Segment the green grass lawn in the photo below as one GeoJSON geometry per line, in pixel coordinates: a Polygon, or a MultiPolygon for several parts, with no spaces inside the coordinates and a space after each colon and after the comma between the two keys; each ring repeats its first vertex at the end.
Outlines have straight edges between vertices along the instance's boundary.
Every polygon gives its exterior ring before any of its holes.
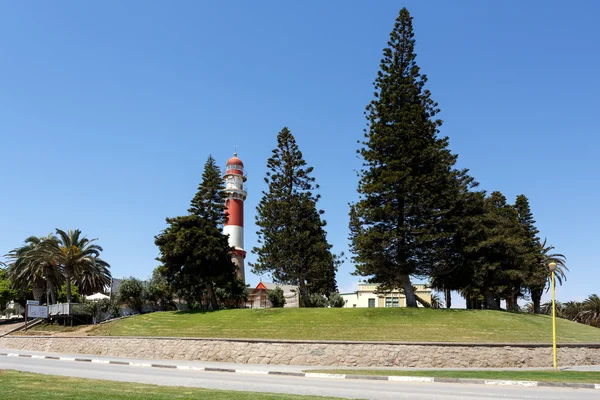
{"type": "Polygon", "coordinates": [[[53,400],[95,400],[99,399],[114,400],[153,400],[198,399],[223,400],[253,399],[262,400],[324,400],[333,398],[277,394],[270,394],[250,392],[224,391],[182,387],[168,387],[131,383],[115,382],[44,375],[5,370],[0,372],[0,399],[5,400],[35,400],[42,399],[53,400]]]}
{"type": "Polygon", "coordinates": [[[401,376],[417,376],[424,377],[457,378],[495,380],[545,381],[552,382],[589,383],[600,384],[600,372],[560,371],[500,371],[480,370],[466,371],[438,370],[412,370],[408,371],[404,370],[347,370],[324,369],[322,370],[307,370],[304,372],[310,372],[353,375],[401,376]]]}
{"type": "MultiPolygon", "coordinates": [[[[97,326],[85,333],[89,335],[122,336],[161,336],[227,338],[260,338],[285,339],[402,341],[445,342],[502,342],[551,343],[551,318],[547,316],[485,310],[381,308],[318,309],[241,309],[206,312],[159,312],[136,316],[97,326]]],[[[572,343],[577,342],[600,343],[600,329],[565,320],[557,319],[558,343],[572,343]]]]}

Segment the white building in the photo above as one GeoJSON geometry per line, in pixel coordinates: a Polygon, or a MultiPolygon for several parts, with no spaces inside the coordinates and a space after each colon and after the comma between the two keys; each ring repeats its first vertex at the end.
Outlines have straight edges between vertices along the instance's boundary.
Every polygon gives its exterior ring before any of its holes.
{"type": "MultiPolygon", "coordinates": [[[[369,283],[358,283],[358,291],[347,293],[339,293],[345,301],[344,308],[391,307],[406,307],[406,297],[396,289],[390,292],[384,293],[376,293],[379,284],[369,283]]],[[[431,302],[431,289],[423,284],[415,284],[416,289],[415,294],[427,302],[431,302]]]]}

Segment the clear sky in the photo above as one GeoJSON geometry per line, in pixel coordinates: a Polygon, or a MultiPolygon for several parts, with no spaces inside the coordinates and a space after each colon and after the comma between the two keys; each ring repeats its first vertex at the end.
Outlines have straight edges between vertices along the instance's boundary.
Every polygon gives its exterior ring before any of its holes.
{"type": "MultiPolygon", "coordinates": [[[[599,234],[600,169],[598,165],[600,89],[600,3],[595,1],[503,1],[206,1],[0,2],[0,255],[19,245],[29,235],[46,235],[56,228],[81,230],[90,237],[98,239],[115,277],[148,277],[157,264],[154,237],[165,227],[164,218],[185,213],[200,181],[204,162],[211,153],[223,168],[236,145],[247,169],[249,194],[246,203],[246,250],[256,245],[254,213],[265,184],[266,161],[276,144],[276,134],[285,125],[291,129],[320,186],[329,239],[335,251],[348,253],[348,203],[356,199],[357,142],[365,125],[363,110],[372,97],[372,84],[397,13],[405,5],[414,16],[417,62],[429,79],[428,86],[442,111],[442,134],[449,136],[451,149],[459,155],[459,166],[469,168],[484,190],[501,190],[511,202],[521,192],[528,196],[542,236],[568,257],[568,283],[557,291],[559,300],[582,299],[592,293],[600,293],[599,234]]],[[[349,258],[337,274],[341,291],[352,290],[358,278],[350,275],[354,268],[349,258]]],[[[246,268],[247,281],[255,285],[259,279],[246,268]]],[[[256,259],[249,251],[247,262],[256,259]]]]}

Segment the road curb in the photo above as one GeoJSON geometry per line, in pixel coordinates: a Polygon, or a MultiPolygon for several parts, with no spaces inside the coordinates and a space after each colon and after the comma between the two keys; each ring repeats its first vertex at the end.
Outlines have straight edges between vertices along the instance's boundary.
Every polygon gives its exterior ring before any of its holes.
{"type": "Polygon", "coordinates": [[[394,382],[439,383],[469,384],[528,387],[552,387],[600,390],[600,384],[586,383],[553,382],[535,381],[500,380],[458,378],[436,377],[400,376],[365,375],[339,374],[279,371],[271,371],[244,369],[238,369],[207,367],[195,367],[184,365],[131,362],[127,361],[104,359],[47,356],[12,352],[10,353],[0,353],[0,357],[16,357],[90,363],[99,363],[135,367],[168,369],[194,371],[199,371],[229,373],[272,375],[302,377],[311,379],[325,379],[372,380],[378,380],[394,382]]]}

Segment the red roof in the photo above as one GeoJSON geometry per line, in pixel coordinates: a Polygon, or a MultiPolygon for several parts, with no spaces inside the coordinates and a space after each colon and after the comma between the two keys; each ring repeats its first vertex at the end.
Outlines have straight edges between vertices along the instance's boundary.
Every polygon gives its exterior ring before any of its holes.
{"type": "Polygon", "coordinates": [[[236,155],[228,160],[226,165],[228,166],[231,165],[238,165],[243,167],[244,165],[240,158],[239,159],[236,155]]]}
{"type": "Polygon", "coordinates": [[[260,282],[255,289],[256,290],[267,290],[267,289],[262,282],[260,282]]]}

